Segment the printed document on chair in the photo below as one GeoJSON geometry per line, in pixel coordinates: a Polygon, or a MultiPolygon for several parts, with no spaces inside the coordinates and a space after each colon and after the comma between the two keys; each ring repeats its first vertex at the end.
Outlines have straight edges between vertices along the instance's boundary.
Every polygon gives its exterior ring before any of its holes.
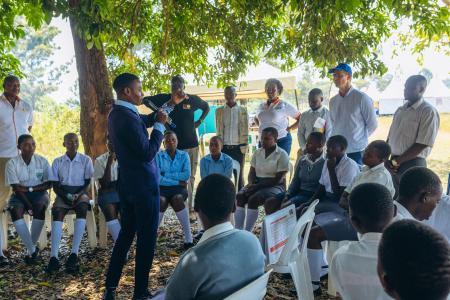
{"type": "Polygon", "coordinates": [[[295,205],[291,205],[265,217],[263,224],[263,228],[265,236],[266,243],[265,248],[265,252],[267,256],[268,260],[268,264],[272,264],[277,262],[280,255],[284,246],[287,242],[290,235],[295,226],[296,222],[296,212],[295,205]]]}

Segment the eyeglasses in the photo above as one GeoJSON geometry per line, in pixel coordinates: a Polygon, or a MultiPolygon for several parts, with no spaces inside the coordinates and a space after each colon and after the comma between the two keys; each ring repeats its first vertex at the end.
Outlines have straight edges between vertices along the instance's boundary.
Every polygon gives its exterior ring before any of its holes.
{"type": "Polygon", "coordinates": [[[333,78],[343,78],[347,75],[343,74],[340,74],[334,73],[332,74],[333,78]]]}

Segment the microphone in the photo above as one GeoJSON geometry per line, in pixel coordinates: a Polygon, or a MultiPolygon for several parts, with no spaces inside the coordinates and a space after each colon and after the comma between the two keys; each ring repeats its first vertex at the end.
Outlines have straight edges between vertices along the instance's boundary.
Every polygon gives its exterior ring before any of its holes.
{"type": "Polygon", "coordinates": [[[161,110],[165,112],[168,116],[167,122],[170,128],[171,127],[172,129],[176,128],[176,126],[172,119],[170,118],[169,114],[174,110],[174,106],[167,104],[171,101],[170,100],[166,102],[159,108],[148,98],[146,97],[144,97],[142,101],[143,104],[147,107],[156,112],[156,111],[161,110]]]}

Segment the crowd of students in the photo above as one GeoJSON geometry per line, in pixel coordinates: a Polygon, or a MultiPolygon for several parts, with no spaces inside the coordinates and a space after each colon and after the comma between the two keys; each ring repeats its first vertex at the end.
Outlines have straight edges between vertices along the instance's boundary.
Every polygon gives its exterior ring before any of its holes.
{"type": "MultiPolygon", "coordinates": [[[[166,107],[173,122],[163,134],[164,148],[155,155],[159,182],[159,227],[170,204],[183,229],[185,254],[181,258],[165,290],[158,295],[161,299],[222,299],[263,274],[266,260],[261,247],[252,232],[258,217],[258,207],[263,206],[267,215],[294,203],[299,217],[315,199],[319,199],[313,226],[307,243],[309,267],[315,296],[321,294],[320,279],[328,267],[322,247],[323,241],[350,241],[335,253],[329,267],[330,278],[342,299],[445,299],[450,291],[450,250],[447,239],[450,235],[450,223],[438,215],[448,211],[449,201],[442,201],[442,186],[438,176],[426,167],[426,159],[433,146],[439,126],[439,114],[423,97],[426,87],[426,79],[419,75],[410,76],[405,85],[405,105],[397,110],[386,141],[367,142],[377,125],[372,99],[351,86],[352,71],[349,65],[341,64],[330,70],[339,93],[330,100],[330,111],[323,104],[323,93],[318,89],[310,90],[309,97],[310,110],[301,113],[289,103],[280,99],[283,87],[280,81],[271,78],[266,84],[267,101],[259,106],[256,116],[259,127],[260,145],[251,158],[247,185],[242,177],[248,141],[248,117],[246,109],[236,103],[236,88],[225,88],[226,105],[216,110],[217,136],[212,137],[209,144],[210,153],[200,160],[200,183],[194,193],[194,184],[198,161],[198,142],[195,131],[209,111],[208,104],[196,96],[184,94],[184,81],[179,75],[172,78],[172,92],[146,98],[158,107],[166,107]],[[290,131],[298,127],[299,150],[291,183],[286,181],[292,142],[290,131]],[[191,230],[189,213],[192,208],[198,214],[203,230],[195,238],[191,230]],[[241,166],[237,192],[230,179],[233,172],[233,160],[241,166]],[[204,112],[198,121],[194,121],[193,111],[200,109],[204,112]],[[230,222],[234,212],[234,226],[230,222]],[[289,118],[296,120],[290,126],[289,118]]],[[[108,229],[115,243],[121,230],[120,217],[120,199],[117,187],[120,167],[113,144],[108,140],[108,151],[96,158],[94,164],[89,157],[78,152],[78,136],[72,133],[65,134],[63,144],[67,152],[54,160],[51,166],[45,158],[35,153],[36,145],[32,136],[27,133],[18,136],[17,146],[21,153],[7,161],[5,168],[6,183],[13,191],[8,207],[17,232],[26,248],[25,262],[32,265],[40,254],[36,244],[44,224],[45,211],[50,202],[47,191],[52,187],[56,195],[52,210],[51,255],[46,271],[52,273],[60,269],[59,252],[64,216],[72,209],[76,215],[71,253],[65,263],[66,270],[73,273],[79,270],[78,252],[85,227],[89,201],[87,190],[93,177],[98,191],[98,203],[106,219],[108,229]],[[23,218],[26,212],[34,217],[30,232],[23,218]]],[[[124,89],[134,79],[120,83],[118,94],[125,95],[124,89]]],[[[105,292],[105,299],[114,299],[115,286],[105,292]]],[[[7,259],[0,254],[0,264],[7,265],[7,259]]],[[[14,80],[9,79],[4,82],[5,92],[7,84],[14,80]]]]}

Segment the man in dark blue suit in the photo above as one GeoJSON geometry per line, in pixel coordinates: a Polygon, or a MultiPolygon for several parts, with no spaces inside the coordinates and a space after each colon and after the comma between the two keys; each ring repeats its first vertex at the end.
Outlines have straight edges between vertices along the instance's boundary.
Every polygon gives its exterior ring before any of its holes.
{"type": "Polygon", "coordinates": [[[141,82],[137,76],[127,73],[123,73],[114,80],[113,87],[117,94],[117,100],[108,118],[108,133],[115,150],[119,166],[118,193],[120,197],[121,219],[121,230],[113,250],[106,279],[106,288],[104,299],[110,300],[115,299],[115,293],[130,246],[136,233],[137,239],[135,265],[135,285],[133,299],[138,300],[152,298],[148,288],[149,273],[153,259],[156,241],[159,209],[159,172],[154,159],[163,140],[164,124],[167,120],[167,114],[161,111],[147,116],[139,114],[136,105],[141,105],[143,96],[141,82]],[[153,129],[149,139],[147,128],[153,125],[153,129]]]}

